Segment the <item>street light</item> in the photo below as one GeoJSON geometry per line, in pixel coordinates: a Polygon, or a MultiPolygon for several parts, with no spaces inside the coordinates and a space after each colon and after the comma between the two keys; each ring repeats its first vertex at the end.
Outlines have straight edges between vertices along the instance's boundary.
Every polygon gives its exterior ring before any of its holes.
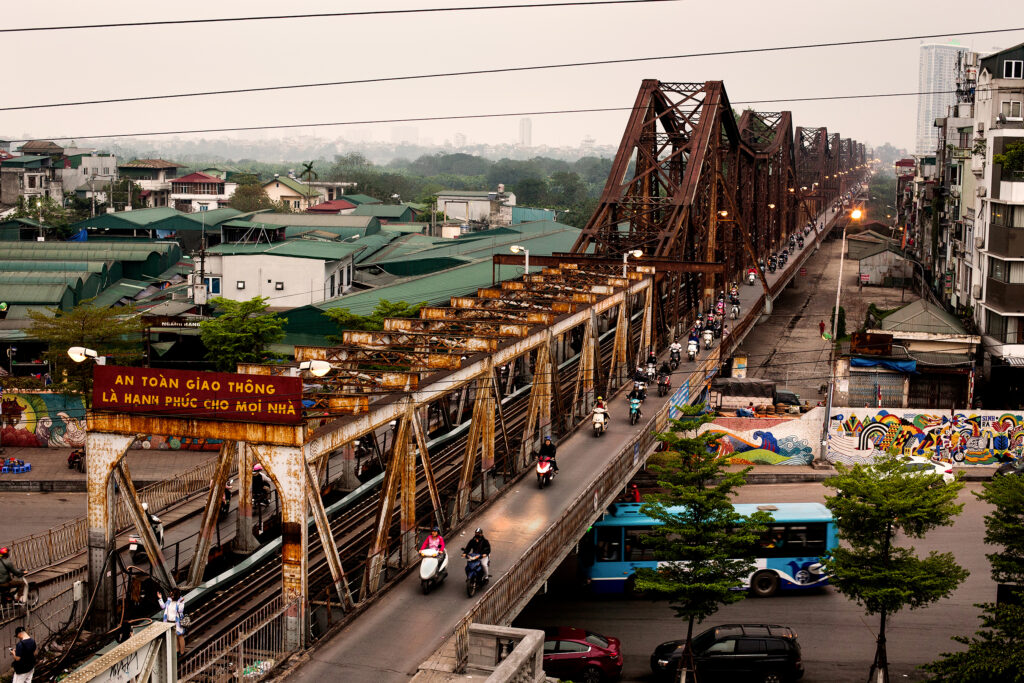
{"type": "Polygon", "coordinates": [[[79,363],[83,362],[89,358],[94,359],[97,365],[105,365],[106,358],[103,356],[99,356],[97,351],[81,346],[74,346],[67,349],[67,354],[74,362],[79,363]]]}
{"type": "Polygon", "coordinates": [[[525,256],[525,260],[524,277],[529,274],[529,250],[521,245],[513,245],[510,247],[510,251],[515,254],[523,253],[525,256]]]}
{"type": "Polygon", "coordinates": [[[302,361],[297,368],[301,371],[307,371],[311,374],[317,377],[321,377],[327,374],[331,371],[332,367],[328,361],[321,360],[302,361]]]}
{"type": "Polygon", "coordinates": [[[642,250],[637,249],[635,250],[628,251],[623,254],[623,266],[622,277],[625,278],[627,277],[627,263],[629,256],[633,256],[635,258],[640,258],[643,254],[642,250]]]}

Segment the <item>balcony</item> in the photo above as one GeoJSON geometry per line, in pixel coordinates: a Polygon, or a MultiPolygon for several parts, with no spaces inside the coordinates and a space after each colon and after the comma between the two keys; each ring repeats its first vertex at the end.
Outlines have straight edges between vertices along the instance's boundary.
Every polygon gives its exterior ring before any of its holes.
{"type": "Polygon", "coordinates": [[[1024,229],[991,225],[989,229],[987,251],[999,256],[1013,258],[1024,258],[1024,229]]]}
{"type": "Polygon", "coordinates": [[[985,304],[1003,313],[1024,313],[1024,284],[1010,284],[988,277],[986,281],[986,287],[985,304]]]}
{"type": "Polygon", "coordinates": [[[1009,177],[1004,173],[999,189],[999,200],[1004,202],[1020,204],[1024,204],[1024,175],[1017,174],[1009,177]]]}

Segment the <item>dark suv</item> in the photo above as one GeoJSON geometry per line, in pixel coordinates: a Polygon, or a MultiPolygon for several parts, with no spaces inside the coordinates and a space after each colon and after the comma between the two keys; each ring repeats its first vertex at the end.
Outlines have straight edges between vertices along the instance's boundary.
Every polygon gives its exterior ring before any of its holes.
{"type": "MultiPolygon", "coordinates": [[[[804,674],[800,649],[795,631],[786,626],[762,624],[725,624],[710,628],[693,638],[693,648],[698,676],[700,681],[750,681],[758,683],[781,683],[798,680],[804,674]]],[[[677,640],[663,643],[656,648],[650,659],[652,671],[659,677],[677,677],[679,664],[685,640],[677,640]]]]}

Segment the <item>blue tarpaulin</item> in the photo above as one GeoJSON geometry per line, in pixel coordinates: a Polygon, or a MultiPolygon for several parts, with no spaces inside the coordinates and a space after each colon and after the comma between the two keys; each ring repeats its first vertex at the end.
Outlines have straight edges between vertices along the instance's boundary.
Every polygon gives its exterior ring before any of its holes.
{"type": "Polygon", "coordinates": [[[70,241],[83,242],[87,241],[87,231],[83,227],[79,232],[72,236],[68,237],[66,241],[70,241]]]}
{"type": "Polygon", "coordinates": [[[850,361],[851,367],[880,367],[899,372],[908,373],[916,373],[916,360],[896,360],[858,357],[852,357],[850,361]]]}

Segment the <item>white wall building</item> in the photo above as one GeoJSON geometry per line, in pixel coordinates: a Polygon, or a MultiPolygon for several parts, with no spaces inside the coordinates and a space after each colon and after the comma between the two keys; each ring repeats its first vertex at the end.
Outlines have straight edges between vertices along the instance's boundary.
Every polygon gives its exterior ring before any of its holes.
{"type": "Polygon", "coordinates": [[[927,93],[918,96],[918,106],[915,150],[915,154],[933,154],[935,150],[935,134],[934,123],[935,119],[946,115],[949,106],[956,102],[954,91],[957,68],[957,53],[968,51],[965,47],[948,44],[927,44],[921,46],[919,56],[919,79],[918,92],[927,93]]]}
{"type": "Polygon", "coordinates": [[[182,177],[173,179],[171,183],[171,193],[169,197],[174,209],[187,213],[212,210],[225,207],[237,188],[237,183],[231,182],[199,172],[182,177]]]}
{"type": "MultiPolygon", "coordinates": [[[[446,219],[482,222],[489,222],[493,214],[500,214],[500,207],[504,205],[510,207],[516,205],[516,198],[514,193],[504,191],[504,186],[499,186],[498,191],[445,191],[437,194],[437,210],[443,213],[446,219]]],[[[509,223],[511,218],[509,212],[509,223]]]]}
{"type": "Polygon", "coordinates": [[[220,244],[208,250],[205,268],[208,297],[220,296],[237,301],[245,301],[257,296],[267,297],[269,306],[276,309],[285,309],[317,303],[346,292],[351,288],[354,271],[354,257],[365,248],[345,243],[296,239],[279,242],[252,244],[220,244]]]}

